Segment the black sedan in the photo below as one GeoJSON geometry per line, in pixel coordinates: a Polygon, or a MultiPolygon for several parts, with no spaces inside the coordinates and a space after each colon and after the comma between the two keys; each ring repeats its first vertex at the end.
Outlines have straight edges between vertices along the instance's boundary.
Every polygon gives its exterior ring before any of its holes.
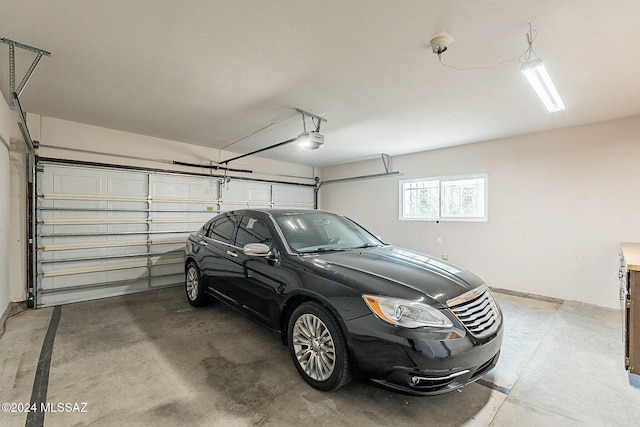
{"type": "Polygon", "coordinates": [[[417,394],[437,394],[454,390],[478,379],[494,367],[498,359],[502,340],[502,313],[486,285],[476,276],[451,264],[424,254],[388,245],[346,217],[316,210],[241,210],[223,213],[213,218],[188,238],[185,249],[186,293],[189,303],[195,306],[204,305],[211,296],[227,304],[279,334],[288,347],[297,370],[311,386],[324,391],[336,390],[349,382],[355,374],[396,390],[417,394]]]}

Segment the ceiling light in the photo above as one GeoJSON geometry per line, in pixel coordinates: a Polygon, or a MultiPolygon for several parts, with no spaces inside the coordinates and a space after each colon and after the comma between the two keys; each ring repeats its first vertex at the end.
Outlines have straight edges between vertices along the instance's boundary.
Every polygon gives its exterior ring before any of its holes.
{"type": "Polygon", "coordinates": [[[446,51],[449,45],[455,41],[453,37],[452,37],[448,32],[444,31],[434,36],[430,39],[424,41],[425,45],[430,46],[434,54],[440,55],[446,51]]]}
{"type": "Polygon", "coordinates": [[[533,44],[537,35],[537,31],[533,29],[530,22],[529,29],[526,36],[528,48],[520,58],[521,66],[521,70],[549,112],[556,112],[565,110],[565,106],[556,89],[542,61],[538,56],[533,49],[533,44]],[[535,56],[535,59],[531,58],[535,56]]]}
{"type": "Polygon", "coordinates": [[[309,132],[304,132],[299,135],[296,139],[299,146],[309,149],[314,150],[320,148],[324,143],[324,136],[316,131],[311,131],[309,132]]]}
{"type": "Polygon", "coordinates": [[[519,58],[521,65],[521,70],[527,78],[529,82],[549,112],[556,112],[565,110],[565,106],[542,61],[538,56],[533,49],[533,43],[537,35],[537,31],[533,29],[531,24],[529,24],[529,30],[526,35],[528,46],[525,52],[518,57],[514,57],[488,66],[467,67],[467,68],[453,66],[446,64],[442,61],[442,54],[447,51],[448,47],[454,40],[448,32],[444,31],[423,42],[432,49],[433,53],[438,55],[440,63],[446,67],[461,71],[466,71],[484,69],[490,69],[508,62],[519,58]]]}
{"type": "Polygon", "coordinates": [[[556,89],[541,59],[539,58],[528,61],[521,64],[521,70],[549,112],[556,112],[565,110],[565,106],[556,89]]]}

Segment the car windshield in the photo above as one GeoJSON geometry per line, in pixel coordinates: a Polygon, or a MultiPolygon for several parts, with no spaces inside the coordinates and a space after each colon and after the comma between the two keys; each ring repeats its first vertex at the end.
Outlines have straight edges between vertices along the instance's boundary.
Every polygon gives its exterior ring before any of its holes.
{"type": "Polygon", "coordinates": [[[276,221],[290,247],[298,252],[303,253],[346,250],[350,249],[371,247],[384,245],[381,241],[360,226],[345,217],[329,213],[311,211],[302,213],[289,213],[276,215],[276,221]]]}

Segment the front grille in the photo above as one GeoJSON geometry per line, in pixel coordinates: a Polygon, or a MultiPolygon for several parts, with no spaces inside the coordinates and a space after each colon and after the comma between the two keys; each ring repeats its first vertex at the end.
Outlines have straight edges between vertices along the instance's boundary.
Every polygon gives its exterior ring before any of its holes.
{"type": "Polygon", "coordinates": [[[480,338],[490,335],[498,329],[500,322],[500,315],[495,302],[489,290],[486,286],[482,286],[446,302],[451,311],[473,336],[480,338]]]}

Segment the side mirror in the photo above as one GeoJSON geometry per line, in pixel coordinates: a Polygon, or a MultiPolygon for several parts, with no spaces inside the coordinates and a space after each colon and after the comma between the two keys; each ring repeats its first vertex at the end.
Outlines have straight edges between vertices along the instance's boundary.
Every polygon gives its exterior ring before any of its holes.
{"type": "Polygon", "coordinates": [[[244,246],[243,251],[245,255],[249,256],[258,257],[268,257],[270,254],[270,248],[266,244],[260,243],[249,243],[244,246]]]}

